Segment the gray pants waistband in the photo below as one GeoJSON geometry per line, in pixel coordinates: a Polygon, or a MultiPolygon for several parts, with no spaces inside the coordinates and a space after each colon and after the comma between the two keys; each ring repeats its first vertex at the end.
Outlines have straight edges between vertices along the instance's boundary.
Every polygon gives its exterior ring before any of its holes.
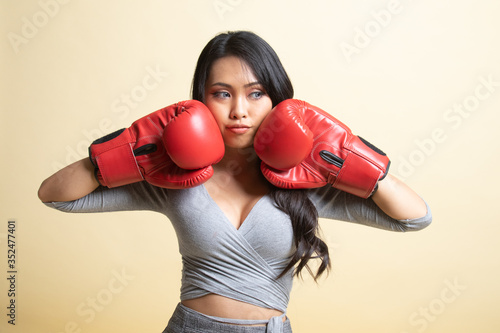
{"type": "Polygon", "coordinates": [[[288,317],[284,323],[282,320],[285,314],[271,318],[270,320],[244,320],[215,317],[206,315],[189,308],[179,303],[176,308],[171,318],[167,327],[162,333],[174,333],[191,332],[191,330],[199,330],[208,333],[212,332],[225,333],[291,333],[292,331],[288,317]],[[247,325],[254,325],[256,324],[267,324],[264,326],[244,326],[247,325]]]}

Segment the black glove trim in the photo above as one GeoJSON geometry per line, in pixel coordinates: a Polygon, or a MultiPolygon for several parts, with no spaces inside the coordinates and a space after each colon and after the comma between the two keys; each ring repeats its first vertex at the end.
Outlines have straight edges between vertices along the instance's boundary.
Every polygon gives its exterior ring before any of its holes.
{"type": "Polygon", "coordinates": [[[109,141],[117,137],[127,129],[125,128],[123,128],[116,131],[106,135],[100,138],[95,140],[91,145],[98,144],[109,141]]]}
{"type": "Polygon", "coordinates": [[[149,154],[153,153],[157,151],[157,147],[156,144],[147,144],[145,145],[137,148],[132,152],[134,152],[134,156],[140,156],[149,154]]]}
{"type": "Polygon", "coordinates": [[[320,157],[327,162],[336,166],[339,168],[342,168],[344,161],[343,159],[336,155],[326,150],[323,150],[319,152],[320,157]]]}
{"type": "Polygon", "coordinates": [[[359,136],[358,137],[363,143],[374,151],[381,155],[386,156],[386,154],[381,150],[366,140],[359,136]]]}

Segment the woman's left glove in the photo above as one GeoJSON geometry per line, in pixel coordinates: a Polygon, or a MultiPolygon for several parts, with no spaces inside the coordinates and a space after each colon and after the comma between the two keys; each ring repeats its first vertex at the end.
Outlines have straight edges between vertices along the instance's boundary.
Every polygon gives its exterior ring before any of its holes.
{"type": "Polygon", "coordinates": [[[224,142],[219,128],[209,109],[201,102],[194,100],[190,100],[177,103],[154,112],[134,122],[129,128],[119,130],[93,142],[89,148],[90,158],[95,167],[95,174],[99,183],[110,188],[138,182],[144,180],[153,185],[166,188],[184,188],[196,186],[208,180],[213,174],[212,165],[221,160],[224,154],[224,142]]]}
{"type": "Polygon", "coordinates": [[[283,188],[312,188],[324,186],[330,184],[336,188],[363,198],[369,197],[376,190],[378,181],[384,178],[388,171],[390,163],[389,158],[380,150],[363,139],[352,134],[349,128],[329,114],[322,110],[303,101],[289,99],[278,104],[264,120],[256,134],[254,141],[255,151],[262,161],[261,169],[265,177],[274,185],[283,188]]]}

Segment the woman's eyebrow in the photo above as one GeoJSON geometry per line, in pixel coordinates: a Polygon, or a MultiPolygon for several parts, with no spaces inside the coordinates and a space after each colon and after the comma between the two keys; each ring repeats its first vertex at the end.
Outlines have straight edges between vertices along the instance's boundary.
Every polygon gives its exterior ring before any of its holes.
{"type": "MultiPolygon", "coordinates": [[[[232,88],[232,85],[225,83],[221,82],[217,82],[215,83],[214,83],[210,86],[220,86],[228,88],[232,88]]],[[[257,81],[256,81],[244,85],[245,89],[246,88],[257,85],[261,85],[261,83],[257,81]]]]}
{"type": "Polygon", "coordinates": [[[260,82],[256,81],[254,82],[252,82],[245,85],[244,87],[247,87],[245,88],[257,85],[262,85],[260,82]]]}
{"type": "Polygon", "coordinates": [[[210,86],[220,86],[224,87],[231,88],[232,86],[226,83],[218,82],[214,83],[210,86]]]}

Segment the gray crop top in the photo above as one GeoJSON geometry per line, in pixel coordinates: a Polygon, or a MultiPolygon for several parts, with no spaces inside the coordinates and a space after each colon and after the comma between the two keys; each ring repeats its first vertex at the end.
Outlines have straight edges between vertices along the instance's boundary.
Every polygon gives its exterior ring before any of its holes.
{"type": "MultiPolygon", "coordinates": [[[[181,294],[181,300],[190,299],[213,293],[255,305],[285,312],[288,304],[293,278],[291,271],[280,279],[275,279],[287,265],[295,249],[293,242],[293,233],[289,217],[275,206],[273,200],[267,195],[261,198],[255,205],[238,230],[233,226],[210,196],[203,185],[188,189],[177,190],[165,189],[152,186],[145,182],[141,182],[112,189],[100,187],[90,194],[76,201],[45,203],[49,206],[65,212],[75,212],[84,213],[136,210],[150,210],[164,214],[169,218],[176,232],[183,263],[181,294]]],[[[432,219],[429,207],[425,217],[409,220],[394,220],[382,212],[371,199],[362,199],[327,186],[321,188],[308,190],[308,195],[317,208],[320,217],[353,222],[393,231],[411,231],[421,229],[429,225],[432,219]]]]}

